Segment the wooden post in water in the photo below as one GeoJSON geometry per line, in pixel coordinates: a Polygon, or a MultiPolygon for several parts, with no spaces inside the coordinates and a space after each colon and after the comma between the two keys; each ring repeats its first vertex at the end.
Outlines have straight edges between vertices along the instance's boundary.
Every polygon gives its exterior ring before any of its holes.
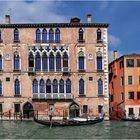
{"type": "Polygon", "coordinates": [[[14,116],[14,121],[15,119],[15,113],[13,114],[14,116]]]}
{"type": "Polygon", "coordinates": [[[37,120],[38,118],[38,109],[37,111],[37,120]]]}
{"type": "Polygon", "coordinates": [[[2,111],[1,113],[1,121],[2,119],[2,111]]]}
{"type": "Polygon", "coordinates": [[[19,117],[20,117],[20,121],[22,121],[22,112],[20,112],[19,117]]]}
{"type": "Polygon", "coordinates": [[[16,113],[16,121],[17,119],[17,111],[16,113]]]}
{"type": "Polygon", "coordinates": [[[9,120],[11,120],[11,110],[9,110],[9,120]]]}
{"type": "Polygon", "coordinates": [[[63,121],[64,119],[64,108],[63,110],[63,121]]]}

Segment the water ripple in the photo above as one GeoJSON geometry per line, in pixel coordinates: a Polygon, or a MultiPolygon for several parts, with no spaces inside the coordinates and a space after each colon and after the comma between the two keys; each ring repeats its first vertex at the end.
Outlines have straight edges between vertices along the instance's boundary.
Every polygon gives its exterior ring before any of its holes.
{"type": "Polygon", "coordinates": [[[65,127],[58,127],[49,129],[49,127],[41,125],[31,121],[26,122],[12,121],[0,121],[0,138],[3,139],[21,139],[19,138],[26,139],[140,139],[140,122],[133,122],[113,121],[108,121],[101,123],[93,125],[85,126],[65,127]]]}

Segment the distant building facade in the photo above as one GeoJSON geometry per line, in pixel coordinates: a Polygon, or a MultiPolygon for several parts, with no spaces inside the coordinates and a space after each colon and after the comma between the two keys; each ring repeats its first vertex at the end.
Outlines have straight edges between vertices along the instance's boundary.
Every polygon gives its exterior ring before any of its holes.
{"type": "Polygon", "coordinates": [[[112,61],[109,65],[109,84],[110,102],[110,115],[112,119],[119,118],[125,116],[128,118],[129,117],[134,117],[139,118],[140,112],[140,55],[138,54],[131,54],[122,56],[119,58],[117,58],[117,52],[118,51],[114,52],[114,61],[112,61]]]}
{"type": "Polygon", "coordinates": [[[50,108],[54,110],[54,116],[64,117],[64,115],[68,117],[74,117],[86,114],[90,116],[98,116],[103,109],[107,120],[109,117],[109,104],[108,81],[108,35],[107,31],[108,25],[107,23],[92,23],[92,19],[91,15],[87,15],[87,23],[80,23],[80,18],[77,17],[71,18],[70,23],[61,23],[15,24],[10,24],[10,16],[6,16],[6,24],[0,24],[0,111],[4,113],[10,110],[12,115],[21,111],[24,117],[32,117],[36,110],[39,114],[43,114],[47,115],[50,108]]]}

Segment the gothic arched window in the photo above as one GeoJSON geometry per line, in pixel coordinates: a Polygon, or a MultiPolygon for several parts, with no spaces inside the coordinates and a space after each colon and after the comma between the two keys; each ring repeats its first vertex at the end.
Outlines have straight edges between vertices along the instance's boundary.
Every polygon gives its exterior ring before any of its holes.
{"type": "Polygon", "coordinates": [[[47,43],[47,30],[45,29],[43,29],[42,34],[42,43],[47,43]]]}
{"type": "Polygon", "coordinates": [[[59,93],[64,93],[64,80],[62,78],[59,83],[59,93]]]}
{"type": "Polygon", "coordinates": [[[50,71],[54,71],[54,57],[53,53],[50,53],[49,58],[49,69],[50,71]]]}
{"type": "Polygon", "coordinates": [[[46,93],[51,93],[51,80],[49,78],[46,82],[46,93]]]}
{"type": "Polygon", "coordinates": [[[32,53],[30,51],[28,60],[29,62],[29,67],[34,67],[34,57],[32,53]]]}
{"type": "Polygon", "coordinates": [[[56,71],[61,71],[61,57],[60,53],[57,53],[56,56],[56,71]]]}
{"type": "Polygon", "coordinates": [[[32,85],[33,89],[33,93],[38,93],[38,81],[35,79],[34,78],[32,85]]]}
{"type": "Polygon", "coordinates": [[[83,41],[84,37],[84,33],[82,28],[80,28],[79,31],[79,41],[83,41]]]}
{"type": "Polygon", "coordinates": [[[20,95],[20,82],[17,78],[14,83],[15,95],[20,95]]]}
{"type": "Polygon", "coordinates": [[[0,55],[0,72],[2,69],[2,55],[0,55]]]}
{"type": "Polygon", "coordinates": [[[45,93],[45,84],[43,79],[41,79],[39,85],[40,93],[45,93]]]}
{"type": "Polygon", "coordinates": [[[60,43],[60,31],[58,27],[55,31],[55,41],[56,43],[60,43]]]}
{"type": "Polygon", "coordinates": [[[68,56],[66,52],[63,54],[63,67],[69,68],[68,67],[68,56]]]}
{"type": "Polygon", "coordinates": [[[101,30],[99,28],[97,31],[97,41],[101,41],[101,30]]]}
{"type": "Polygon", "coordinates": [[[72,80],[68,79],[66,81],[66,93],[71,93],[71,81],[72,80]]]}
{"type": "Polygon", "coordinates": [[[102,70],[102,54],[99,50],[96,55],[97,55],[97,70],[102,70]]]}
{"type": "Polygon", "coordinates": [[[53,81],[53,93],[58,93],[58,82],[55,78],[53,81]]]}
{"type": "Polygon", "coordinates": [[[80,51],[78,55],[78,67],[79,71],[81,71],[85,69],[85,67],[84,60],[85,62],[84,57],[84,52],[82,51],[80,51]]]}
{"type": "Polygon", "coordinates": [[[47,71],[48,69],[48,59],[46,53],[43,53],[42,60],[42,69],[43,71],[47,71]]]}
{"type": "Polygon", "coordinates": [[[14,53],[14,70],[19,70],[20,68],[20,60],[19,55],[16,51],[16,53],[14,53]]]}
{"type": "Polygon", "coordinates": [[[2,95],[2,81],[0,79],[0,95],[2,95]]]}
{"type": "Polygon", "coordinates": [[[14,30],[14,42],[18,42],[19,40],[19,32],[17,28],[15,29],[14,30]]]}
{"type": "Polygon", "coordinates": [[[98,95],[103,95],[103,82],[101,78],[98,80],[98,95]]]}
{"type": "Polygon", "coordinates": [[[40,29],[37,29],[36,32],[36,42],[39,43],[41,42],[41,33],[40,29]]]}
{"type": "Polygon", "coordinates": [[[36,67],[36,71],[40,71],[41,69],[41,61],[40,54],[38,52],[36,55],[36,63],[35,61],[36,67]]]}
{"type": "Polygon", "coordinates": [[[84,81],[85,80],[81,79],[79,81],[79,95],[84,95],[85,94],[84,90],[85,92],[85,86],[84,81]]]}
{"type": "Polygon", "coordinates": [[[50,29],[49,32],[49,43],[54,43],[54,33],[53,29],[50,29]]]}

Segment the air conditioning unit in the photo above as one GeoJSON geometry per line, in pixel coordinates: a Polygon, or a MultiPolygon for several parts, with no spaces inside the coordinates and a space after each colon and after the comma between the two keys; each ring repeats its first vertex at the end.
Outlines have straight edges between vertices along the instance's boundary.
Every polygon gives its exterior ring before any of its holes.
{"type": "Polygon", "coordinates": [[[35,72],[35,68],[33,67],[29,67],[29,69],[28,69],[30,73],[34,73],[35,72]]]}

